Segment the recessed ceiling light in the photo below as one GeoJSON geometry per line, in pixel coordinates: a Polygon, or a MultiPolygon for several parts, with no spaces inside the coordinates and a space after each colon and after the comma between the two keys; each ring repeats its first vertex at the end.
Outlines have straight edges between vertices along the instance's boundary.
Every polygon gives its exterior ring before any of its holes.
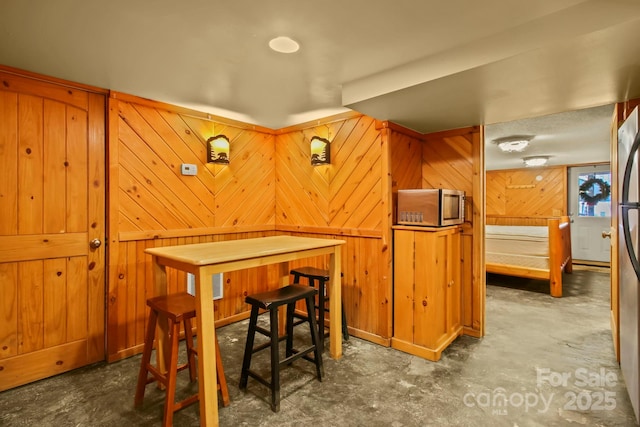
{"type": "Polygon", "coordinates": [[[284,53],[293,53],[298,51],[300,47],[298,43],[292,39],[288,37],[284,36],[279,36],[269,41],[269,47],[273,50],[277,52],[284,53]]]}

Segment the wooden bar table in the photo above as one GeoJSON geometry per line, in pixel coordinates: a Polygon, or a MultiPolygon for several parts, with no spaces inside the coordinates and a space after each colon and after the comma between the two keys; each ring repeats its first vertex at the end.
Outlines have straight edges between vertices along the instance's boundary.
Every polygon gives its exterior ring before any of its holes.
{"type": "MultiPolygon", "coordinates": [[[[217,273],[233,271],[273,264],[280,264],[281,286],[289,283],[289,261],[330,254],[330,282],[329,286],[330,306],[330,322],[333,331],[330,335],[330,356],[335,359],[342,357],[341,321],[341,246],[346,242],[342,240],[299,237],[282,235],[278,236],[151,248],[144,250],[153,257],[155,289],[156,295],[167,294],[166,266],[193,274],[195,278],[196,292],[197,328],[198,337],[197,344],[198,350],[200,423],[204,426],[218,426],[218,403],[216,375],[214,309],[212,289],[212,276],[217,273]]],[[[164,361],[162,339],[157,349],[159,365],[164,361]]]]}

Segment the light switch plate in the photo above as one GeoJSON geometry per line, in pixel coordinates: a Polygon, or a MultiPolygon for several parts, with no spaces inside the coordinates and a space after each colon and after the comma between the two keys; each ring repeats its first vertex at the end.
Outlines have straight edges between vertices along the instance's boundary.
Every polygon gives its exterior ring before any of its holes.
{"type": "Polygon", "coordinates": [[[197,173],[197,166],[194,164],[181,164],[181,173],[182,175],[195,176],[197,173]]]}

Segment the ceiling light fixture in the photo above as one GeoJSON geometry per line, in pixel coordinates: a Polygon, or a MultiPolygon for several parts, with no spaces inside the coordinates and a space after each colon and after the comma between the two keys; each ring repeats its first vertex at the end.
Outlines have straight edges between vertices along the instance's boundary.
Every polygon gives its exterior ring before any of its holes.
{"type": "Polygon", "coordinates": [[[533,136],[510,136],[493,140],[493,143],[497,144],[502,152],[521,152],[527,148],[533,136]]]}
{"type": "Polygon", "coordinates": [[[530,156],[532,157],[527,157],[522,159],[526,167],[533,167],[542,166],[546,164],[549,158],[548,156],[530,156]]]}
{"type": "Polygon", "coordinates": [[[279,36],[269,41],[269,47],[273,50],[280,53],[294,53],[298,51],[300,47],[299,43],[292,39],[288,37],[284,36],[279,36]]]}

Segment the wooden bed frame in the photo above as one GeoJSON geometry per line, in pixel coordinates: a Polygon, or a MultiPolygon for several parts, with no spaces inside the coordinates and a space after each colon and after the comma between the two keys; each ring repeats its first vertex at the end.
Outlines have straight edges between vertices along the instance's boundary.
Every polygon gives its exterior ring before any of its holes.
{"type": "MultiPolygon", "coordinates": [[[[571,237],[569,216],[547,218],[549,251],[549,270],[511,265],[492,263],[486,263],[486,272],[527,278],[542,279],[548,279],[550,282],[550,294],[554,297],[562,297],[562,272],[572,273],[571,237]]],[[[530,219],[524,218],[520,221],[512,216],[503,221],[496,218],[487,221],[488,224],[499,225],[535,225],[530,219]]]]}

